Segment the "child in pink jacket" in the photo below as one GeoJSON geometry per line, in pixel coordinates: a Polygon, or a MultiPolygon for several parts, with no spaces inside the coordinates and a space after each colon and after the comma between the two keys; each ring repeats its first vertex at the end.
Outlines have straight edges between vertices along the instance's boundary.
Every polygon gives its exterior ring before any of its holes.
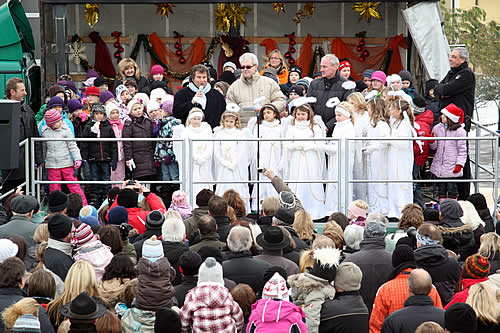
{"type": "MultiPolygon", "coordinates": [[[[116,138],[121,138],[124,125],[120,118],[120,107],[113,103],[111,103],[106,106],[106,113],[108,120],[111,125],[114,132],[116,138]]],[[[111,170],[111,174],[110,181],[119,181],[123,182],[125,178],[125,163],[123,145],[122,141],[117,142],[118,152],[118,158],[116,170],[111,170]]],[[[113,187],[121,187],[121,184],[114,184],[113,187]]]]}

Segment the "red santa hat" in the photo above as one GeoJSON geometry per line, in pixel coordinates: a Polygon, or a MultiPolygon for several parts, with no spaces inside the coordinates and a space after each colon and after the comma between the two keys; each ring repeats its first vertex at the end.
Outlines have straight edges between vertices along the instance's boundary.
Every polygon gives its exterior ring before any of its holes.
{"type": "Polygon", "coordinates": [[[350,69],[351,65],[349,62],[350,61],[344,60],[343,62],[342,60],[339,64],[339,70],[340,70],[345,67],[349,67],[350,69]]]}
{"type": "Polygon", "coordinates": [[[461,122],[459,123],[463,125],[464,118],[464,114],[463,110],[455,105],[455,104],[452,103],[447,106],[441,110],[441,113],[445,115],[448,118],[455,123],[461,122]]]}

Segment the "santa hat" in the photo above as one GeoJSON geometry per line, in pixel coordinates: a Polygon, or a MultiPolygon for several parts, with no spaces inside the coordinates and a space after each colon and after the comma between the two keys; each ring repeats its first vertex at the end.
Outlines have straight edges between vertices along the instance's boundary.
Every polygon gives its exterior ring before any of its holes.
{"type": "Polygon", "coordinates": [[[460,124],[463,124],[464,118],[464,114],[463,110],[455,105],[455,104],[452,103],[447,106],[441,110],[442,115],[443,114],[453,122],[456,123],[460,122],[460,124]]]}
{"type": "Polygon", "coordinates": [[[339,64],[339,68],[338,66],[339,71],[345,67],[349,67],[350,69],[351,65],[349,62],[350,61],[345,60],[343,62],[342,60],[339,64]]]}

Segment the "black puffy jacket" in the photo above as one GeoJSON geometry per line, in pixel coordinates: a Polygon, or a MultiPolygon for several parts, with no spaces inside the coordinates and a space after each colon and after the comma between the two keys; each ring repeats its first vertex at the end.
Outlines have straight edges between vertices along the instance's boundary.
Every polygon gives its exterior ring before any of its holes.
{"type": "Polygon", "coordinates": [[[264,285],[264,274],[266,270],[273,266],[265,261],[253,258],[250,252],[246,252],[234,253],[232,252],[227,254],[226,260],[223,263],[223,273],[225,278],[232,280],[237,283],[244,283],[250,285],[256,294],[261,293],[264,285]]]}
{"type": "MultiPolygon", "coordinates": [[[[83,160],[92,161],[104,161],[108,162],[113,161],[117,161],[118,157],[117,143],[108,141],[101,142],[97,142],[81,142],[80,149],[81,155],[83,160]]],[[[100,138],[116,138],[110,122],[106,119],[100,122],[99,131],[100,129],[100,138]]],[[[82,138],[98,138],[97,134],[91,131],[91,129],[96,122],[92,120],[87,122],[82,134],[82,138]]]]}
{"type": "Polygon", "coordinates": [[[328,300],[322,305],[319,330],[320,333],[336,332],[341,333],[355,332],[360,333],[367,333],[369,330],[369,314],[368,309],[363,301],[359,291],[348,291],[346,292],[337,292],[333,300],[328,300]]]}
{"type": "Polygon", "coordinates": [[[444,218],[438,226],[442,234],[443,240],[443,246],[447,249],[452,251],[459,255],[459,261],[465,261],[467,257],[476,253],[475,238],[471,225],[464,224],[459,220],[444,218]]]}

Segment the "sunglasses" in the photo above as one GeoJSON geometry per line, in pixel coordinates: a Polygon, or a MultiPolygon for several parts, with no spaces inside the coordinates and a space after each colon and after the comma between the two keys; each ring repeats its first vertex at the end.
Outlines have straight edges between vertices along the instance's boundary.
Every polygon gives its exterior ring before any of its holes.
{"type": "Polygon", "coordinates": [[[256,65],[252,65],[250,66],[243,66],[240,68],[245,69],[250,69],[256,65]]]}

